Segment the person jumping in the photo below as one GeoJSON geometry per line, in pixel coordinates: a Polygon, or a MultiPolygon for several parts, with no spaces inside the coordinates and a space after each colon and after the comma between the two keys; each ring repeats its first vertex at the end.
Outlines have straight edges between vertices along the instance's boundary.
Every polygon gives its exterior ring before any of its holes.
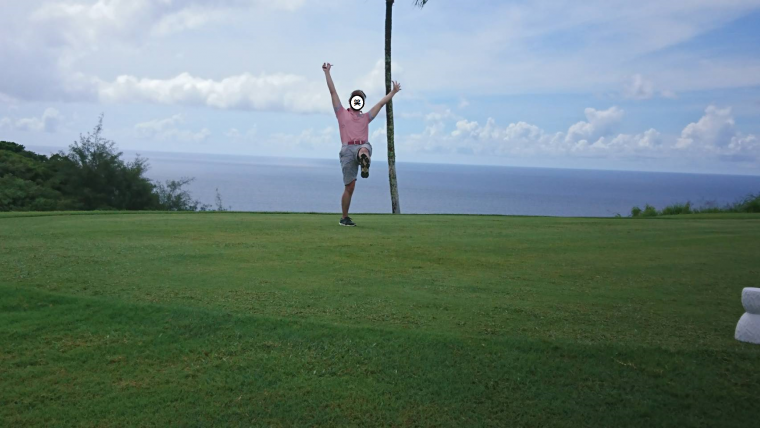
{"type": "Polygon", "coordinates": [[[349,99],[349,109],[344,109],[338,96],[330,73],[332,65],[325,62],[322,67],[326,77],[328,87],[331,95],[333,107],[337,117],[342,145],[339,156],[343,174],[344,190],[342,197],[342,217],[339,224],[343,226],[357,226],[348,215],[349,209],[356,182],[358,170],[361,165],[361,178],[368,178],[372,152],[372,147],[368,139],[369,123],[376,117],[379,112],[401,89],[400,83],[394,81],[392,91],[384,97],[366,114],[362,112],[366,99],[366,94],[361,90],[353,91],[349,99]]]}

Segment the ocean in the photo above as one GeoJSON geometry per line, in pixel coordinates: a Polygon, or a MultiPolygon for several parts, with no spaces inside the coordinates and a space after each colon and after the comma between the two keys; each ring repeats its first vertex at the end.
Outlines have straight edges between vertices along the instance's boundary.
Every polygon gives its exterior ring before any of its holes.
{"type": "MultiPolygon", "coordinates": [[[[397,163],[397,170],[401,209],[403,213],[526,215],[604,217],[629,214],[632,207],[648,203],[658,208],[674,203],[690,201],[698,206],[708,203],[727,204],[751,193],[760,193],[760,176],[741,176],[509,167],[397,163]]],[[[225,206],[238,211],[279,211],[339,213],[343,188],[341,171],[337,155],[334,160],[325,160],[194,154],[142,152],[150,161],[149,178],[160,181],[185,177],[196,178],[188,187],[194,198],[213,205],[217,188],[225,206]]],[[[386,161],[372,164],[370,178],[358,180],[351,207],[351,213],[390,213],[391,209],[386,161]]]]}
{"type": "MultiPolygon", "coordinates": [[[[733,202],[747,195],[760,193],[760,176],[717,175],[512,167],[407,163],[399,162],[397,166],[401,211],[405,213],[424,214],[476,214],[605,217],[629,214],[632,207],[650,204],[658,208],[689,201],[698,206],[710,203],[722,205],[733,202]]],[[[148,178],[160,181],[190,177],[195,179],[187,188],[195,200],[214,205],[217,188],[225,207],[236,211],[340,213],[340,197],[343,191],[342,175],[337,153],[334,160],[154,152],[140,151],[141,155],[149,159],[148,178]]],[[[391,205],[386,162],[378,161],[372,164],[370,178],[358,180],[351,207],[351,213],[391,213],[391,205]]],[[[30,146],[29,150],[50,155],[60,149],[30,146]]],[[[133,159],[136,152],[124,150],[124,159],[133,159]]]]}

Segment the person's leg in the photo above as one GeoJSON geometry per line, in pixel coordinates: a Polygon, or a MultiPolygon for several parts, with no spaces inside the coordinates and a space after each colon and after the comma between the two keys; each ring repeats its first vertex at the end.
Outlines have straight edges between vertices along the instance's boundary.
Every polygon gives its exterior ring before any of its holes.
{"type": "Polygon", "coordinates": [[[356,179],[349,184],[345,185],[344,192],[342,198],[342,212],[343,218],[349,217],[348,214],[353,193],[355,189],[356,179]]]}
{"type": "Polygon", "coordinates": [[[342,216],[340,224],[344,226],[356,226],[348,217],[348,213],[353,193],[355,188],[359,165],[357,161],[357,155],[358,147],[354,146],[344,146],[340,154],[341,163],[343,174],[344,191],[341,199],[342,207],[342,216]]]}
{"type": "Polygon", "coordinates": [[[371,145],[367,143],[361,147],[357,156],[357,160],[361,166],[361,174],[362,178],[369,178],[369,169],[371,161],[371,145]]]}

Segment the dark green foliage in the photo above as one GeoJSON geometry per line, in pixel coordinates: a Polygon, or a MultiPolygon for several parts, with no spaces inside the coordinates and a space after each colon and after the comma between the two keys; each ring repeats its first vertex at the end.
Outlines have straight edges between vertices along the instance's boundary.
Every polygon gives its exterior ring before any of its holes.
{"type": "Polygon", "coordinates": [[[691,202],[673,204],[658,211],[654,207],[647,204],[643,211],[638,207],[633,207],[631,211],[631,217],[648,217],[674,215],[699,214],[734,213],[760,213],[760,193],[755,195],[751,194],[740,200],[732,204],[728,204],[723,207],[718,206],[715,202],[711,202],[705,203],[701,208],[694,208],[691,202]]]}
{"type": "Polygon", "coordinates": [[[41,211],[73,208],[60,191],[58,184],[60,160],[56,157],[50,158],[27,151],[23,145],[2,141],[0,145],[0,211],[23,210],[41,211]]]}
{"type": "Polygon", "coordinates": [[[692,214],[693,212],[691,208],[691,202],[687,202],[684,204],[674,204],[666,207],[660,211],[659,215],[673,215],[688,214],[692,214]]]}
{"type": "Polygon", "coordinates": [[[742,200],[733,205],[734,212],[755,213],[760,213],[760,193],[754,195],[749,195],[742,200]]]}
{"type": "MultiPolygon", "coordinates": [[[[124,161],[114,142],[103,137],[103,116],[92,131],[83,136],[66,150],[49,157],[25,150],[23,145],[4,141],[0,142],[0,211],[100,210],[160,210],[183,211],[207,210],[211,207],[193,200],[188,192],[181,188],[192,180],[169,181],[165,184],[154,185],[145,175],[148,169],[148,160],[139,156],[132,161],[124,161]]],[[[220,208],[222,199],[217,193],[220,208]]]]}
{"type": "Polygon", "coordinates": [[[26,150],[24,146],[16,143],[4,141],[0,141],[0,152],[7,152],[14,153],[26,158],[43,162],[47,160],[47,156],[37,154],[26,150]]]}
{"type": "Polygon", "coordinates": [[[48,211],[67,208],[61,199],[61,194],[55,190],[30,180],[27,180],[11,175],[0,176],[0,211],[48,211]]]}
{"type": "Polygon", "coordinates": [[[77,209],[87,210],[106,209],[129,210],[156,209],[160,208],[158,196],[153,191],[155,186],[144,175],[148,168],[147,160],[138,156],[134,161],[126,162],[121,159],[122,153],[118,151],[114,142],[102,136],[102,116],[93,131],[81,136],[79,140],[70,146],[67,153],[61,152],[60,156],[69,161],[61,164],[67,179],[63,184],[64,193],[74,197],[77,209]]]}
{"type": "Polygon", "coordinates": [[[648,204],[646,204],[644,209],[641,214],[642,217],[653,217],[658,215],[656,208],[648,204]]]}
{"type": "Polygon", "coordinates": [[[165,184],[161,183],[156,183],[156,192],[159,203],[163,210],[172,211],[208,211],[211,205],[205,205],[196,200],[193,200],[191,194],[183,187],[192,182],[195,178],[182,178],[179,180],[167,180],[165,184]]]}

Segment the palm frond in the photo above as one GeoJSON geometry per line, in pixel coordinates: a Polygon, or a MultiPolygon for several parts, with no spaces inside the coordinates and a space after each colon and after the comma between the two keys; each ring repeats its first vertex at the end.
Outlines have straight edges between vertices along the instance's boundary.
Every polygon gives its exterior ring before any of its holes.
{"type": "Polygon", "coordinates": [[[415,0],[414,2],[415,6],[419,7],[421,8],[425,6],[425,4],[430,0],[415,0]]]}

